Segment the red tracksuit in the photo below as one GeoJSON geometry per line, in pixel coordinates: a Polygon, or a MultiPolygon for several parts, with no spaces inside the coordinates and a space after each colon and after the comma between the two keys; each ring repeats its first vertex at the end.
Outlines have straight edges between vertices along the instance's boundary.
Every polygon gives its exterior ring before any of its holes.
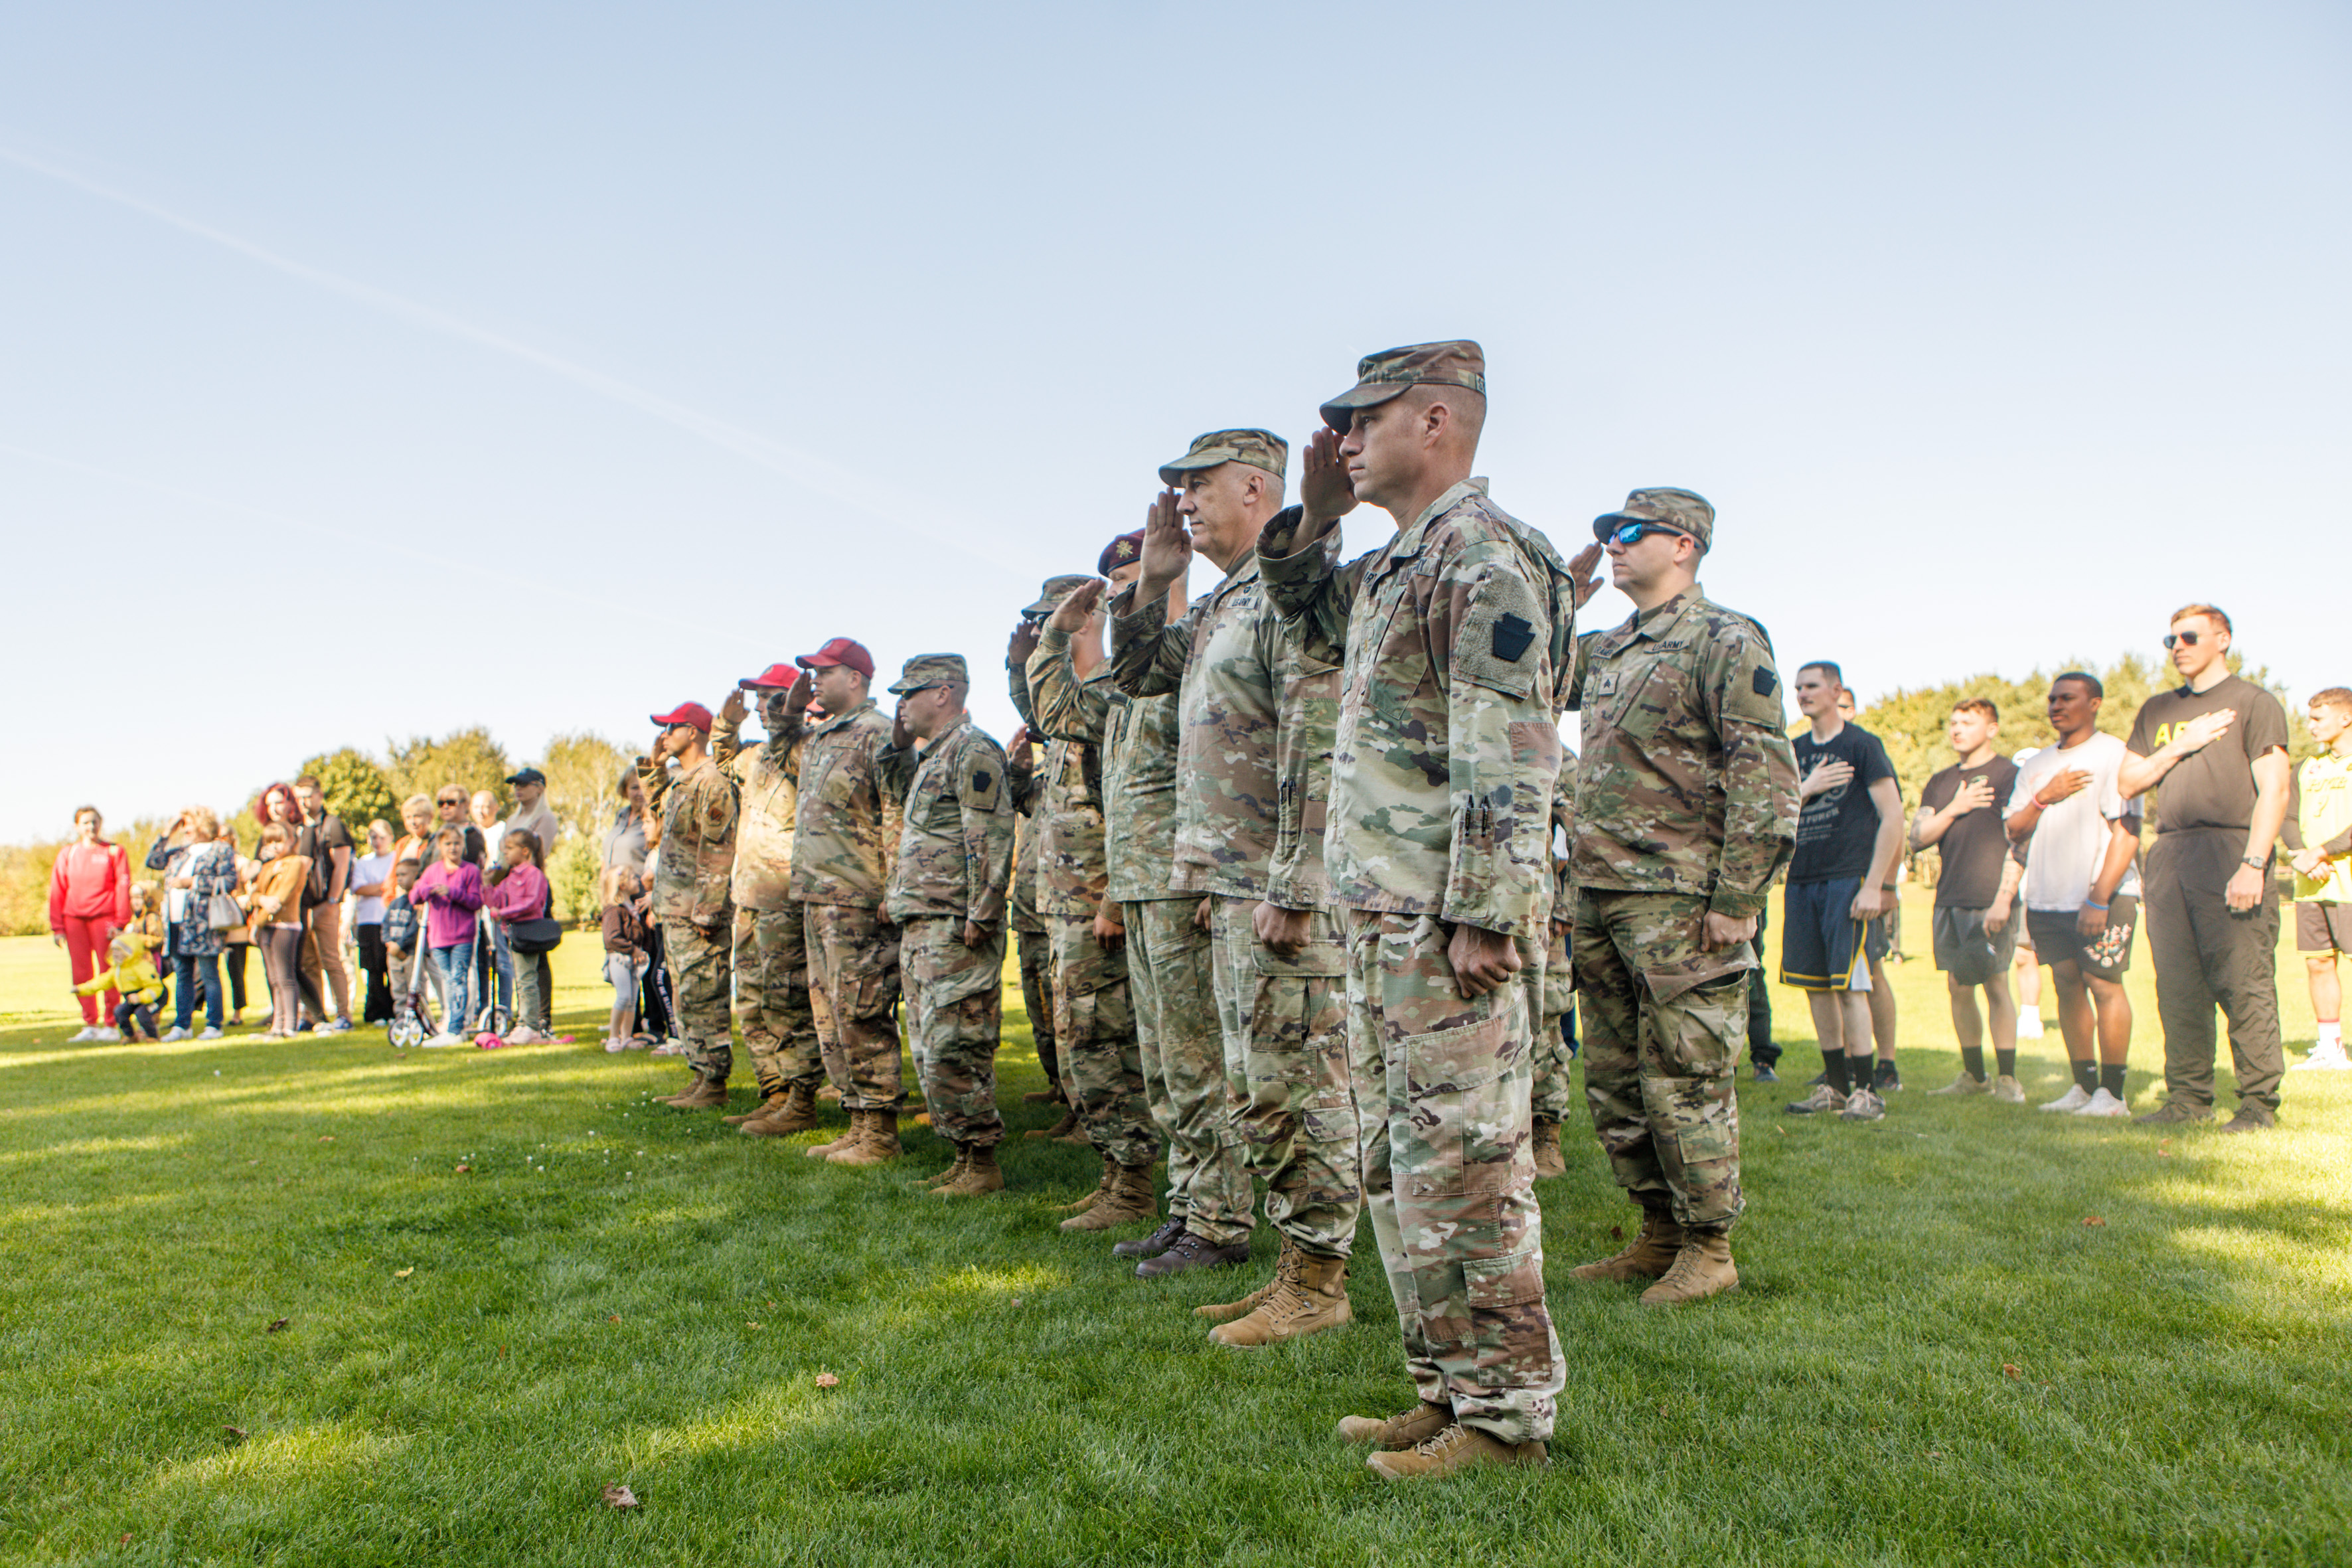
{"type": "MultiPolygon", "coordinates": [[[[131,873],[126,856],[119,847],[103,840],[89,845],[77,840],[60,851],[54,864],[48,902],[48,921],[53,933],[65,939],[75,984],[85,983],[110,963],[109,948],[113,931],[126,927],[131,921],[131,873]]],[[[87,1024],[95,1026],[112,1017],[120,1000],[111,989],[103,994],[104,1012],[96,994],[78,997],[87,1024]]]]}

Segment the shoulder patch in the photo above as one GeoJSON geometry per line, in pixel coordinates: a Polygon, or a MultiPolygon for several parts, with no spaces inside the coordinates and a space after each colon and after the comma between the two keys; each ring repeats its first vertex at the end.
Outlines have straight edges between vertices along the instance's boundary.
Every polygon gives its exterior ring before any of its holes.
{"type": "Polygon", "coordinates": [[[1777,676],[1771,668],[1759,663],[1756,668],[1751,678],[1751,689],[1754,695],[1759,697],[1770,697],[1777,689],[1777,676]]]}
{"type": "Polygon", "coordinates": [[[983,751],[969,759],[964,764],[962,797],[965,803],[978,811],[988,812],[995,810],[1003,781],[1002,770],[995,759],[983,751]]]}
{"type": "Polygon", "coordinates": [[[1780,681],[1768,647],[1758,640],[1741,639],[1736,661],[1725,676],[1721,700],[1723,717],[1764,725],[1778,731],[1785,726],[1785,712],[1780,694],[1780,681]]]}
{"type": "Polygon", "coordinates": [[[1455,628],[1452,652],[1454,669],[1470,681],[1515,698],[1525,698],[1534,686],[1537,661],[1526,658],[1542,615],[1530,586],[1513,572],[1493,572],[1474,587],[1462,623],[1455,628]]]}

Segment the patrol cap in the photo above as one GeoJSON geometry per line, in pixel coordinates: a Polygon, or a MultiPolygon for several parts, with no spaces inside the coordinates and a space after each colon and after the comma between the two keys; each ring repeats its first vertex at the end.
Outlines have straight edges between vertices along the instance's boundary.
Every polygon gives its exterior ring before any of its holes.
{"type": "Polygon", "coordinates": [[[1710,503],[1694,492],[1675,488],[1646,488],[1632,491],[1622,510],[1594,519],[1593,532],[1597,541],[1628,522],[1654,522],[1686,533],[1696,540],[1702,551],[1711,548],[1712,527],[1715,514],[1710,503]]]}
{"type": "Polygon", "coordinates": [[[1143,542],[1143,531],[1139,530],[1118,537],[1107,544],[1098,557],[1097,573],[1106,577],[1118,568],[1139,561],[1143,542]]]}
{"type": "MultiPolygon", "coordinates": [[[[745,679],[739,683],[741,688],[756,689],[788,689],[797,683],[800,672],[794,664],[778,662],[772,665],[759,675],[745,679]]],[[[812,660],[819,656],[809,656],[812,660]]]]}
{"type": "Polygon", "coordinates": [[[546,782],[545,776],[539,769],[526,766],[506,778],[504,782],[510,785],[535,784],[544,785],[546,782]]]}
{"type": "Polygon", "coordinates": [[[794,662],[804,668],[814,668],[837,666],[853,668],[870,680],[874,674],[874,664],[871,655],[864,646],[849,638],[838,637],[831,639],[815,653],[798,657],[794,662]]]}
{"type": "Polygon", "coordinates": [[[713,720],[709,710],[698,702],[685,702],[667,713],[657,713],[650,716],[652,721],[666,728],[681,724],[690,725],[707,733],[712,727],[713,720]]]}
{"type": "Polygon", "coordinates": [[[1047,579],[1042,586],[1040,598],[1020,613],[1025,617],[1039,618],[1051,615],[1058,606],[1062,600],[1077,588],[1094,581],[1092,577],[1082,574],[1061,574],[1047,579]]]}
{"type": "Polygon", "coordinates": [[[1358,385],[1320,405],[1321,416],[1331,428],[1345,432],[1353,410],[1375,406],[1391,400],[1414,384],[1454,385],[1486,394],[1482,347],[1474,341],[1459,340],[1391,349],[1369,355],[1359,362],[1358,385]]]}
{"type": "Polygon", "coordinates": [[[915,656],[906,661],[900,679],[887,689],[893,694],[903,695],[948,683],[969,685],[968,667],[962,656],[950,653],[936,653],[915,656]]]}
{"type": "Polygon", "coordinates": [[[1195,437],[1185,455],[1160,468],[1158,476],[1171,488],[1181,484],[1185,474],[1218,467],[1228,462],[1241,462],[1258,468],[1280,479],[1286,476],[1287,447],[1283,438],[1260,428],[1213,431],[1195,437]]]}

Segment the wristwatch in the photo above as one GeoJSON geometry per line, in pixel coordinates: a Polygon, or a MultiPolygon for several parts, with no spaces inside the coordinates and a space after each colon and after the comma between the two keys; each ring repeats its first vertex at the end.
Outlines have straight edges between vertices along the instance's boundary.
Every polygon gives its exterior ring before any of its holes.
{"type": "Polygon", "coordinates": [[[2242,864],[2256,869],[2263,869],[2268,864],[2268,857],[2260,857],[2248,856],[2242,858],[2242,864]]]}

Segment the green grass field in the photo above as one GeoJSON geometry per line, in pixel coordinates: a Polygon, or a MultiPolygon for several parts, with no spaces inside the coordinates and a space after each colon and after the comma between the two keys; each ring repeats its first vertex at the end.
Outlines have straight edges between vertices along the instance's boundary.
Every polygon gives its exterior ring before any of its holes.
{"type": "MultiPolygon", "coordinates": [[[[1567,1279],[1629,1217],[1584,1127],[1570,1126],[1570,1174],[1542,1184],[1552,1310],[1569,1363],[1552,1466],[1400,1490],[1371,1477],[1333,1422],[1407,1405],[1391,1304],[1363,1233],[1352,1329],[1257,1353],[1211,1346],[1187,1309],[1255,1284],[1274,1250],[1263,1226],[1252,1270],[1141,1284],[1095,1239],[1062,1236],[1046,1210],[1092,1184],[1085,1151],[1014,1142],[1001,1197],[950,1205],[919,1189],[946,1148],[920,1131],[898,1167],[853,1173],[754,1139],[650,1102],[682,1084],[677,1063],[602,1054],[593,938],[559,952],[559,1007],[581,1045],[395,1055],[377,1031],[280,1044],[70,1047],[63,954],[32,938],[0,944],[0,1562],[129,1563],[2347,1563],[2352,1551],[2352,1075],[2292,1075],[2281,1132],[2255,1139],[2149,1130],[1927,1098],[1957,1064],[1939,979],[1923,960],[1898,968],[1906,1089],[1882,1124],[1824,1124],[1776,1113],[1817,1065],[1796,996],[1778,998],[1789,1084],[1742,1088],[1749,1215],[1736,1236],[1745,1289],[1680,1315],[1644,1312],[1629,1289],[1567,1279]],[[614,1512],[598,1500],[607,1482],[628,1485],[644,1506],[614,1512]]],[[[1013,993],[1001,1085],[1017,1127],[1046,1120],[1016,1098],[1041,1079],[1013,993]]],[[[2064,1087],[2055,1027],[2021,1070],[2035,1100],[2064,1087]]],[[[2294,1043],[2312,1038],[2299,962],[2284,952],[2281,988],[2294,1043]]],[[[2137,1066],[2161,1059],[2143,949],[2137,1066]]]]}

